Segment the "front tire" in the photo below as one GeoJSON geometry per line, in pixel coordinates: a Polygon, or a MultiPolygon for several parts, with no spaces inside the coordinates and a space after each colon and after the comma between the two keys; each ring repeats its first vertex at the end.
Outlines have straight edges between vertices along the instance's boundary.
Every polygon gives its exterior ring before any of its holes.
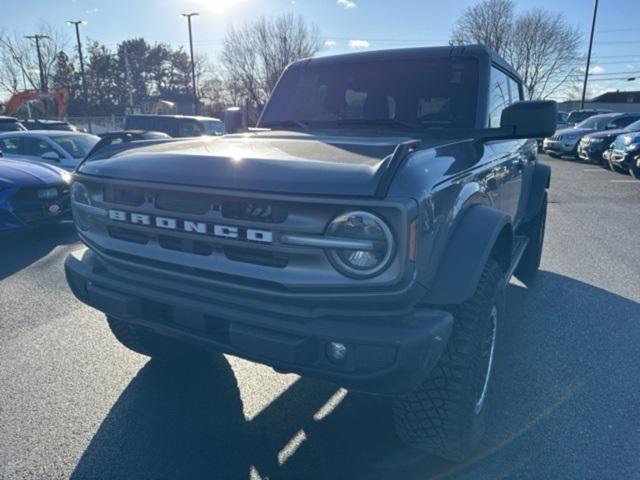
{"type": "Polygon", "coordinates": [[[497,328],[503,310],[504,284],[504,273],[495,259],[491,257],[484,269],[475,294],[467,301],[450,309],[454,317],[453,330],[446,349],[437,365],[417,389],[410,393],[394,398],[393,412],[397,434],[403,442],[415,448],[446,459],[459,462],[471,455],[478,445],[484,432],[484,419],[487,396],[493,363],[497,328]]]}
{"type": "Polygon", "coordinates": [[[629,167],[629,172],[632,177],[637,180],[640,180],[640,156],[639,156],[632,161],[630,169],[629,167]]]}

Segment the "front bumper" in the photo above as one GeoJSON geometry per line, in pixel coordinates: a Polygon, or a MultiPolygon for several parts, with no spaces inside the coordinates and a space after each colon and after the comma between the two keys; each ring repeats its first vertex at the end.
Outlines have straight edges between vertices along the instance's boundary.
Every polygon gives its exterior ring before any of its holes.
{"type": "Polygon", "coordinates": [[[591,162],[596,162],[598,163],[602,161],[603,155],[605,149],[603,144],[589,144],[585,145],[580,143],[577,150],[578,157],[584,160],[591,162]]]}
{"type": "Polygon", "coordinates": [[[546,153],[553,153],[559,155],[573,155],[576,151],[577,141],[573,142],[559,141],[547,139],[544,139],[543,144],[543,151],[546,153]]]}
{"type": "Polygon", "coordinates": [[[71,219],[70,199],[68,194],[64,196],[50,201],[18,202],[14,201],[10,198],[0,198],[0,232],[12,232],[31,229],[62,221],[71,219]]]}
{"type": "MultiPolygon", "coordinates": [[[[89,249],[81,259],[71,254],[66,260],[65,267],[68,283],[79,300],[112,316],[160,335],[267,364],[279,370],[322,378],[352,389],[379,394],[396,394],[413,390],[435,365],[444,350],[451,332],[453,318],[448,312],[424,308],[383,309],[343,306],[336,308],[311,308],[306,304],[293,301],[284,303],[280,300],[248,295],[241,299],[221,289],[202,289],[194,287],[187,292],[184,285],[173,280],[143,273],[127,274],[89,249]],[[338,342],[347,346],[346,359],[340,363],[332,362],[325,353],[329,342],[338,342]]],[[[372,303],[378,294],[371,293],[372,303]]],[[[362,305],[362,294],[357,303],[362,305]]]]}
{"type": "Polygon", "coordinates": [[[616,149],[612,150],[609,158],[612,163],[624,169],[628,169],[633,167],[633,160],[640,156],[640,150],[621,150],[616,149]]]}

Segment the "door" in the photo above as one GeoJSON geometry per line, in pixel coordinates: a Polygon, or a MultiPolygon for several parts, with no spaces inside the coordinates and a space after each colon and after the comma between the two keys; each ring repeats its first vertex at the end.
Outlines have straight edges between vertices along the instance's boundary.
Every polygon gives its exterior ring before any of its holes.
{"type": "MultiPolygon", "coordinates": [[[[527,140],[500,140],[502,141],[489,142],[488,146],[495,152],[499,166],[495,169],[498,175],[496,179],[499,185],[498,205],[501,210],[510,215],[515,225],[519,222],[523,212],[522,204],[523,194],[523,176],[532,174],[534,163],[528,153],[531,149],[531,142],[527,140]]],[[[519,84],[515,80],[498,68],[492,67],[489,96],[489,127],[494,128],[500,127],[500,118],[503,110],[512,103],[522,99],[522,92],[519,84]]]]}

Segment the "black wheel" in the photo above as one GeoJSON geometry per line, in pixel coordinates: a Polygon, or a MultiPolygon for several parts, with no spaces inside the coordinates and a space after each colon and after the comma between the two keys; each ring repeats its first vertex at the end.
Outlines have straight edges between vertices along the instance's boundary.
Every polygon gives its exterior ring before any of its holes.
{"type": "Polygon", "coordinates": [[[555,153],[550,152],[546,152],[547,155],[553,158],[559,158],[559,155],[555,153]]]}
{"type": "Polygon", "coordinates": [[[113,317],[107,317],[108,324],[113,334],[120,343],[129,349],[140,354],[163,360],[188,360],[195,359],[202,355],[203,351],[197,347],[186,344],[156,335],[152,332],[145,330],[113,317]]]}
{"type": "Polygon", "coordinates": [[[631,162],[631,165],[629,169],[629,172],[634,179],[639,180],[640,180],[640,157],[638,157],[631,162]]]}
{"type": "Polygon", "coordinates": [[[609,167],[610,169],[615,172],[622,174],[627,174],[628,172],[622,168],[620,167],[610,160],[608,161],[609,167]]]}
{"type": "Polygon", "coordinates": [[[528,237],[529,242],[525,250],[515,271],[516,275],[524,279],[528,279],[534,276],[537,272],[539,268],[541,260],[545,231],[546,224],[547,206],[548,201],[546,192],[545,191],[542,205],[539,212],[536,217],[523,226],[523,233],[528,237]]]}
{"type": "Polygon", "coordinates": [[[410,446],[452,461],[462,461],[475,450],[484,432],[484,415],[493,362],[497,329],[503,310],[504,286],[504,273],[495,259],[491,258],[485,267],[474,296],[464,303],[450,309],[454,317],[453,331],[446,349],[438,364],[418,388],[413,392],[394,398],[394,419],[397,433],[401,440],[410,446]]]}

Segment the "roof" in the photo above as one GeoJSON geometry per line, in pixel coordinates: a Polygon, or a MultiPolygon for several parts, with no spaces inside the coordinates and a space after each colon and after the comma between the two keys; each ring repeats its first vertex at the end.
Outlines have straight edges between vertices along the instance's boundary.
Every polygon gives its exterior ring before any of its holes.
{"type": "Polygon", "coordinates": [[[58,130],[29,130],[25,131],[1,132],[0,133],[1,136],[18,136],[20,137],[39,136],[53,137],[75,135],[94,136],[88,133],[68,131],[58,130]]]}
{"type": "Polygon", "coordinates": [[[367,61],[380,61],[395,58],[416,58],[468,56],[473,57],[484,57],[490,59],[490,61],[521,81],[521,78],[514,68],[494,51],[485,45],[476,44],[478,45],[454,46],[426,47],[419,47],[396,49],[377,50],[309,58],[294,63],[297,64],[309,64],[316,65],[345,62],[351,62],[360,60],[367,61]]]}
{"type": "Polygon", "coordinates": [[[134,114],[126,116],[134,118],[136,117],[153,118],[167,118],[184,119],[188,119],[200,121],[208,121],[223,122],[219,119],[214,117],[201,116],[189,115],[172,115],[150,114],[134,114]]]}

